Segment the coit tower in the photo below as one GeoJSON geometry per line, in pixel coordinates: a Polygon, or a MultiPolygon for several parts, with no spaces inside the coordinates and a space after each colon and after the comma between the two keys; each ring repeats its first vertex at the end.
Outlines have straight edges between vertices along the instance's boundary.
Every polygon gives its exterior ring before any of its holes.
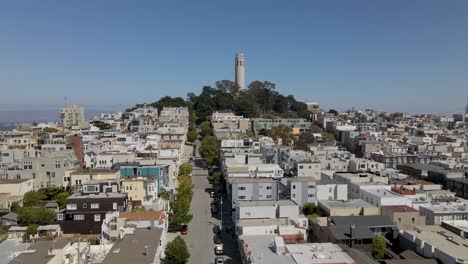
{"type": "Polygon", "coordinates": [[[244,90],[245,88],[245,71],[244,58],[244,54],[242,53],[237,53],[235,59],[235,81],[236,85],[241,89],[239,90],[244,90]]]}

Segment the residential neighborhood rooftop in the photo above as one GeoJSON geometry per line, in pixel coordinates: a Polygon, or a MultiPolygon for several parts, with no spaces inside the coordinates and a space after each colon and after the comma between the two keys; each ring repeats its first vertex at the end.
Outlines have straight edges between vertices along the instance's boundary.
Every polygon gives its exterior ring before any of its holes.
{"type": "Polygon", "coordinates": [[[112,247],[110,251],[102,263],[105,264],[124,264],[135,263],[149,264],[154,262],[156,251],[158,250],[162,233],[162,229],[158,228],[148,229],[141,229],[135,228],[133,234],[126,234],[123,238],[118,240],[112,247]]]}

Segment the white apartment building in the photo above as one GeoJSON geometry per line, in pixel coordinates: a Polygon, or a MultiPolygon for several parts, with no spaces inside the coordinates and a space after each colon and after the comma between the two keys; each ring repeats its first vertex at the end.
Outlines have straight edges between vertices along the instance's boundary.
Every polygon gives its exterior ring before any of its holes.
{"type": "Polygon", "coordinates": [[[80,122],[85,121],[84,110],[84,109],[85,108],[74,105],[70,105],[60,109],[60,122],[63,128],[70,128],[73,126],[78,126],[80,122]]]}
{"type": "Polygon", "coordinates": [[[466,200],[461,200],[456,202],[450,203],[433,204],[427,205],[423,205],[419,206],[420,214],[426,216],[426,224],[431,225],[440,225],[444,221],[448,221],[468,219],[468,204],[466,200]]]}
{"type": "Polygon", "coordinates": [[[386,189],[382,188],[372,189],[361,190],[360,195],[360,199],[361,199],[377,207],[388,206],[404,205],[411,206],[411,199],[386,189]]]}

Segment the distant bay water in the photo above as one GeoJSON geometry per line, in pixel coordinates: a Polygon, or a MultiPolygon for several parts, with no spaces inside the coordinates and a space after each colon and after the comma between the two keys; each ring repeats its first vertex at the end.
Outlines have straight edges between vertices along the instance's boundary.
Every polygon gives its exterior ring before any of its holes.
{"type": "MultiPolygon", "coordinates": [[[[10,110],[0,109],[0,126],[10,126],[13,124],[24,122],[30,123],[35,122],[55,122],[59,120],[59,108],[55,109],[24,109],[26,110],[18,109],[10,110]]],[[[85,114],[86,118],[90,118],[94,116],[100,116],[101,113],[105,113],[121,111],[125,111],[126,107],[117,107],[95,108],[87,108],[85,105],[85,114]]]]}

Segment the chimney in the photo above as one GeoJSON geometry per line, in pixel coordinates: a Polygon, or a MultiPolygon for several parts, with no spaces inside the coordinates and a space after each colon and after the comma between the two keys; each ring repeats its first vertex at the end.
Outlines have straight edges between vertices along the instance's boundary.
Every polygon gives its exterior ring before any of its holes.
{"type": "Polygon", "coordinates": [[[144,255],[147,256],[148,256],[148,246],[145,246],[144,249],[144,255]]]}

